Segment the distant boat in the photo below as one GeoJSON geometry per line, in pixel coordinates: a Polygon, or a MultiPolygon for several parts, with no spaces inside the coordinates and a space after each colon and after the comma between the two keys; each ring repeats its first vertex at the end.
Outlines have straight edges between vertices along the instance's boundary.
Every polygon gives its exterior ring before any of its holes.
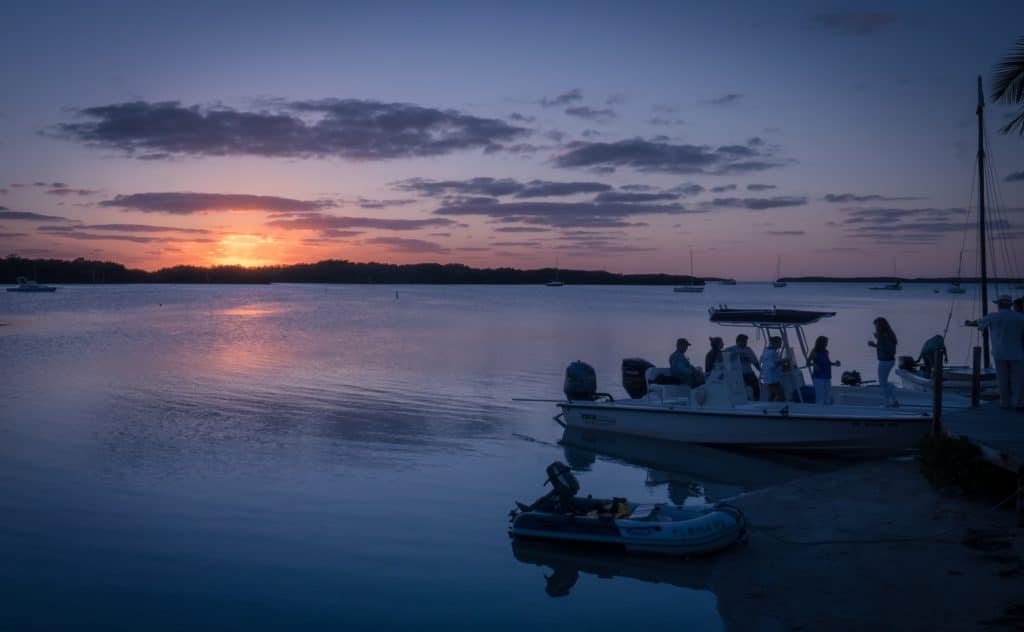
{"type": "Polygon", "coordinates": [[[556,259],[556,264],[554,274],[554,279],[549,281],[545,283],[545,286],[550,287],[560,287],[564,286],[564,283],[558,279],[558,275],[559,269],[557,256],[556,259]]]}
{"type": "Polygon", "coordinates": [[[737,284],[736,280],[731,278],[727,278],[720,281],[720,285],[735,285],[737,284]]]}
{"type": "Polygon", "coordinates": [[[954,294],[964,294],[967,290],[963,287],[962,287],[959,281],[953,281],[947,289],[947,293],[954,294]]]}
{"type": "Polygon", "coordinates": [[[776,279],[773,283],[773,287],[777,288],[786,287],[787,283],[781,279],[781,255],[779,255],[777,259],[777,270],[776,279]]]}
{"type": "Polygon", "coordinates": [[[897,280],[893,283],[869,288],[871,290],[885,290],[898,291],[902,290],[901,280],[897,280]]]}
{"type": "Polygon", "coordinates": [[[7,292],[55,292],[57,288],[54,286],[42,285],[33,280],[29,280],[25,277],[17,277],[17,287],[7,288],[7,292]]]}
{"type": "Polygon", "coordinates": [[[674,287],[674,292],[687,293],[702,293],[705,287],[703,280],[699,283],[692,273],[694,273],[693,262],[693,253],[691,248],[689,255],[690,255],[690,280],[688,284],[674,287]]]}

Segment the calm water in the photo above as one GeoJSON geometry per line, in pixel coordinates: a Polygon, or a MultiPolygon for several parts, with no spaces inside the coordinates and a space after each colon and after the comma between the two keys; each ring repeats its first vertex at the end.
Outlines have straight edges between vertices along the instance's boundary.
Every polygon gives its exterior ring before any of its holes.
{"type": "MultiPolygon", "coordinates": [[[[839,315],[808,332],[830,336],[832,357],[870,377],[875,362],[867,343],[875,315],[888,316],[901,340],[900,353],[915,355],[924,339],[943,330],[952,298],[925,285],[900,292],[869,292],[865,286],[794,285],[781,289],[743,284],[732,287],[710,286],[702,296],[675,294],[668,288],[580,287],[288,286],[69,286],[52,295],[0,294],[0,383],[4,384],[0,426],[0,628],[80,624],[133,629],[191,626],[246,629],[304,625],[322,627],[548,629],[564,625],[616,630],[636,624],[721,629],[712,583],[713,561],[658,561],[582,555],[543,547],[513,547],[506,536],[507,512],[515,500],[531,501],[542,493],[543,467],[555,459],[571,462],[586,492],[654,501],[716,499],[797,476],[818,464],[758,459],[701,449],[579,436],[565,449],[550,404],[513,401],[513,397],[559,398],[564,365],[579,358],[596,366],[600,389],[622,394],[618,367],[623,357],[642,356],[663,365],[681,334],[695,343],[690,359],[702,360],[709,336],[739,333],[707,323],[708,304],[833,308],[839,315]]],[[[960,298],[950,332],[951,360],[967,360],[971,332],[955,325],[974,313],[969,296],[960,298]]]]}

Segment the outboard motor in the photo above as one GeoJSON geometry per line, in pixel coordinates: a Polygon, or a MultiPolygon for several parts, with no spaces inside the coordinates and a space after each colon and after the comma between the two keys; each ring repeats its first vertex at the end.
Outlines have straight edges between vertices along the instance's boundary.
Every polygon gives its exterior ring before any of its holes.
{"type": "Polygon", "coordinates": [[[597,398],[597,391],[596,372],[591,366],[581,361],[575,361],[568,366],[565,373],[564,387],[563,392],[568,400],[581,400],[592,401],[597,398]]]}
{"type": "Polygon", "coordinates": [[[854,369],[849,371],[844,371],[841,376],[841,384],[849,386],[858,386],[862,383],[862,379],[860,373],[854,369]]]}
{"type": "Polygon", "coordinates": [[[627,358],[622,360],[622,383],[624,388],[632,399],[639,399],[643,397],[647,394],[646,370],[654,365],[645,359],[639,358],[627,358]]]}
{"type": "Polygon", "coordinates": [[[561,462],[556,461],[546,467],[546,472],[549,479],[545,482],[552,484],[553,492],[564,502],[571,500],[579,490],[580,486],[578,481],[573,474],[569,466],[561,462]]]}
{"type": "Polygon", "coordinates": [[[899,368],[908,371],[912,371],[916,370],[917,364],[915,360],[912,356],[899,356],[898,360],[898,364],[899,368]]]}

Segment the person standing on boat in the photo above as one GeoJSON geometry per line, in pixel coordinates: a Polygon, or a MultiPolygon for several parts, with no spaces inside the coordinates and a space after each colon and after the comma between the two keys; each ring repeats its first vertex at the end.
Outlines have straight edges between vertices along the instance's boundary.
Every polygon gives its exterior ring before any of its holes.
{"type": "Polygon", "coordinates": [[[761,379],[765,384],[768,390],[768,401],[785,401],[785,395],[781,385],[782,358],[779,352],[782,342],[781,337],[774,336],[769,339],[769,346],[765,348],[760,359],[761,371],[761,379]]]}
{"type": "Polygon", "coordinates": [[[831,362],[827,348],[828,338],[820,335],[816,340],[813,348],[809,356],[809,360],[812,367],[812,377],[815,393],[815,402],[822,405],[832,405],[831,388],[831,366],[841,366],[839,361],[831,362]]]}
{"type": "Polygon", "coordinates": [[[724,341],[719,337],[710,337],[711,348],[705,357],[705,374],[710,375],[716,365],[724,363],[723,353],[724,341]]]}
{"type": "Polygon", "coordinates": [[[1024,315],[1011,310],[1012,301],[1010,295],[1000,295],[996,301],[999,310],[986,315],[976,321],[966,321],[966,326],[975,325],[980,329],[988,329],[991,336],[991,350],[995,363],[1001,407],[1006,408],[1014,407],[1018,410],[1024,410],[1024,315]]]}
{"type": "Polygon", "coordinates": [[[754,371],[755,366],[760,372],[761,365],[754,351],[747,346],[748,338],[747,334],[739,334],[736,338],[736,345],[723,350],[726,353],[732,353],[736,354],[741,364],[742,370],[742,375],[745,385],[751,388],[754,401],[760,401],[760,383],[754,371]]]}
{"type": "Polygon", "coordinates": [[[886,319],[878,316],[873,322],[875,329],[874,336],[875,340],[868,341],[868,345],[875,348],[878,361],[878,381],[883,393],[885,407],[898,407],[899,403],[893,396],[894,387],[889,381],[889,377],[895,365],[897,338],[892,328],[886,319]]]}
{"type": "Polygon", "coordinates": [[[676,351],[671,354],[669,359],[670,373],[672,377],[678,379],[680,384],[692,386],[696,386],[700,383],[698,371],[685,356],[685,351],[689,348],[690,344],[686,338],[678,338],[676,344],[676,351]]]}

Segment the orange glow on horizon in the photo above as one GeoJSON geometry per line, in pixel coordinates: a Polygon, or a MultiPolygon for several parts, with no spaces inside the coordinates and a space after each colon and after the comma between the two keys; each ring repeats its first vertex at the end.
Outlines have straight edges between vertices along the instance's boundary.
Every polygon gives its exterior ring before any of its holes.
{"type": "Polygon", "coordinates": [[[216,246],[208,255],[206,261],[208,265],[223,266],[239,266],[249,268],[276,265],[280,264],[278,257],[280,246],[273,237],[263,235],[235,233],[224,235],[216,246]]]}

